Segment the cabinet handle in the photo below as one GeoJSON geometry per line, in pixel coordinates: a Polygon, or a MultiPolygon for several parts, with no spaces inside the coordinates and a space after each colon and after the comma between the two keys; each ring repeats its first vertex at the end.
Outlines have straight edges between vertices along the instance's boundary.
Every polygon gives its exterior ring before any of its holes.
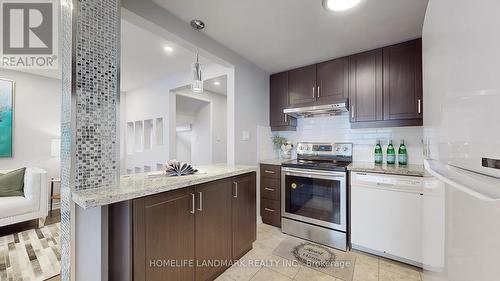
{"type": "Polygon", "coordinates": [[[320,86],[318,86],[317,89],[317,97],[320,98],[320,86]]]}
{"type": "Polygon", "coordinates": [[[312,94],[314,100],[316,98],[315,93],[315,87],[312,87],[312,94]]]}
{"type": "Polygon", "coordinates": [[[233,182],[233,183],[235,187],[235,195],[234,193],[233,198],[238,198],[238,184],[237,182],[233,182]]]}
{"type": "Polygon", "coordinates": [[[418,99],[418,114],[421,114],[421,99],[418,99]]]}
{"type": "Polygon", "coordinates": [[[203,194],[202,192],[198,192],[199,194],[199,208],[196,210],[200,211],[203,211],[203,194]]]}
{"type": "Polygon", "coordinates": [[[265,188],[265,190],[270,191],[275,191],[275,189],[269,188],[265,188]]]}
{"type": "Polygon", "coordinates": [[[276,173],[274,171],[266,170],[265,169],[265,173],[274,174],[276,173]]]}
{"type": "Polygon", "coordinates": [[[194,193],[190,193],[191,197],[191,208],[190,212],[191,214],[195,214],[195,195],[194,193]]]}
{"type": "Polygon", "coordinates": [[[284,120],[286,124],[287,122],[287,115],[285,112],[284,116],[284,120]]]}
{"type": "Polygon", "coordinates": [[[274,212],[275,212],[275,210],[267,208],[265,208],[265,211],[274,212]]]}
{"type": "Polygon", "coordinates": [[[355,108],[353,104],[351,107],[351,119],[355,120],[353,119],[355,118],[354,115],[355,117],[354,110],[355,108]]]}

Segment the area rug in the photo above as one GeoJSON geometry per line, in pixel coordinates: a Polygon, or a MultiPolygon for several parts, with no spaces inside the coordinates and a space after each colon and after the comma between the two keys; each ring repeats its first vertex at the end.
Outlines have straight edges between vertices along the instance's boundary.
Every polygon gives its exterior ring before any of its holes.
{"type": "Polygon", "coordinates": [[[284,258],[290,260],[299,262],[301,264],[344,281],[352,281],[353,277],[356,258],[355,254],[340,251],[317,244],[310,242],[294,238],[287,238],[279,244],[277,248],[273,252],[273,254],[284,258]]]}
{"type": "Polygon", "coordinates": [[[10,280],[39,281],[46,280],[60,274],[60,246],[59,242],[60,224],[56,223],[37,229],[33,229],[22,232],[0,237],[0,280],[10,280]]]}

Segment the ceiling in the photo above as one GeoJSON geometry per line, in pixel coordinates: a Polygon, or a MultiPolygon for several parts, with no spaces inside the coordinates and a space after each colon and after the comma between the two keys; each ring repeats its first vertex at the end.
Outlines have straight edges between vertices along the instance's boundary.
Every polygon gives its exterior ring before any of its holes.
{"type": "MultiPolygon", "coordinates": [[[[161,37],[127,21],[122,19],[121,28],[121,91],[125,92],[136,89],[151,82],[168,76],[181,74],[191,72],[191,64],[193,63],[195,54],[190,51],[175,44],[173,40],[161,37]],[[164,51],[166,46],[173,48],[171,52],[164,51]]],[[[209,62],[207,59],[200,57],[200,61],[205,64],[209,62]]]]}
{"type": "Polygon", "coordinates": [[[202,19],[206,24],[205,33],[209,36],[245,57],[267,71],[272,73],[380,47],[420,37],[426,8],[428,0],[362,0],[358,6],[345,12],[331,12],[324,9],[321,0],[254,0],[250,1],[234,0],[213,0],[209,1],[195,0],[152,0],[178,17],[187,22],[194,18],[202,19]]]}
{"type": "Polygon", "coordinates": [[[209,104],[208,102],[193,98],[181,95],[176,95],[176,109],[177,113],[184,115],[192,116],[196,116],[201,109],[205,106],[209,104]]]}
{"type": "Polygon", "coordinates": [[[222,95],[227,95],[227,75],[222,75],[224,76],[221,76],[210,79],[204,81],[204,90],[208,90],[208,91],[222,95]]]}

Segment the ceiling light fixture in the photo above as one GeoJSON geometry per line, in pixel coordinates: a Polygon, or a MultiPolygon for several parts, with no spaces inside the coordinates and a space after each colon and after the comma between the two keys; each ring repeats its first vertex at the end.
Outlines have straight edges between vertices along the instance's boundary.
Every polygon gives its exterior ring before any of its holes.
{"type": "Polygon", "coordinates": [[[344,11],[352,8],[360,3],[360,0],[323,0],[323,5],[327,10],[336,11],[344,11]]]}
{"type": "MultiPolygon", "coordinates": [[[[193,93],[202,93],[203,91],[203,85],[202,70],[203,66],[199,62],[199,52],[197,48],[196,56],[196,60],[192,65],[193,79],[191,87],[193,93]]],[[[195,19],[190,22],[191,27],[196,31],[201,31],[205,26],[205,25],[202,20],[195,19]]]]}
{"type": "Polygon", "coordinates": [[[173,47],[169,46],[165,46],[164,49],[166,52],[171,53],[173,52],[173,47]]]}
{"type": "Polygon", "coordinates": [[[218,86],[222,83],[218,82],[220,81],[217,81],[213,82],[214,85],[218,86]]]}

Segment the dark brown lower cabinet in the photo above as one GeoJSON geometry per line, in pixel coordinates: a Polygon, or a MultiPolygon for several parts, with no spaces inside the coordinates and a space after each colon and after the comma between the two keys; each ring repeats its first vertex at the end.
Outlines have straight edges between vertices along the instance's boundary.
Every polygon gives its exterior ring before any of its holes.
{"type": "Polygon", "coordinates": [[[232,259],[238,259],[252,248],[252,244],[256,239],[256,178],[254,173],[254,176],[243,176],[235,178],[233,182],[232,205],[232,259]]]}
{"type": "Polygon", "coordinates": [[[193,261],[195,257],[195,215],[192,209],[192,201],[194,193],[194,188],[185,188],[183,189],[133,200],[133,269],[134,281],[189,280],[194,280],[195,274],[195,267],[175,264],[165,264],[165,262],[171,262],[193,261]]]}
{"type": "Polygon", "coordinates": [[[227,268],[226,264],[215,264],[215,262],[223,262],[239,258],[252,248],[252,244],[256,239],[256,172],[216,181],[110,205],[109,210],[109,280],[126,281],[161,281],[165,280],[188,281],[198,281],[213,280],[227,268]]]}
{"type": "Polygon", "coordinates": [[[196,232],[195,237],[197,267],[196,268],[196,281],[212,280],[226,269],[222,266],[212,266],[212,261],[225,261],[231,259],[231,239],[232,235],[231,222],[231,212],[227,211],[231,209],[231,194],[232,180],[221,180],[197,186],[196,189],[196,205],[195,228],[196,232]]]}

